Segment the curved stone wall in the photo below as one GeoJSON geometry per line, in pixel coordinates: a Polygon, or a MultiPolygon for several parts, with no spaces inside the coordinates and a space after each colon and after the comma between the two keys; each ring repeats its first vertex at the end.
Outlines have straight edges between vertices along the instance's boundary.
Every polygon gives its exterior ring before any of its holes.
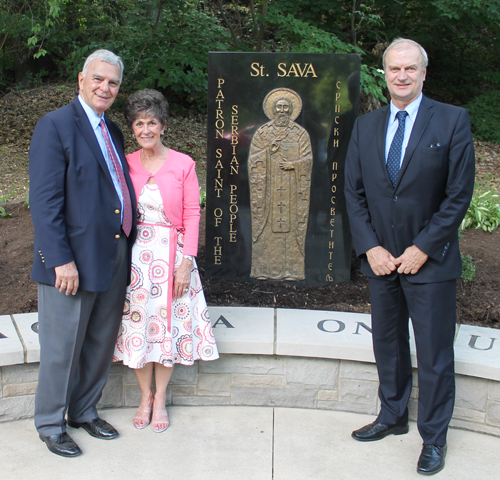
{"type": "MultiPolygon", "coordinates": [[[[211,362],[198,362],[192,366],[176,366],[168,391],[168,402],[175,405],[243,405],[293,407],[338,410],[375,415],[379,410],[377,374],[373,359],[369,315],[338,312],[225,307],[221,308],[209,307],[221,358],[211,362]]],[[[458,325],[455,347],[457,377],[457,395],[452,426],[500,436],[500,330],[458,325]]],[[[0,369],[0,422],[32,416],[37,379],[39,354],[36,330],[37,313],[0,317],[0,369]]],[[[118,363],[113,366],[99,407],[133,407],[139,405],[140,391],[134,371],[118,363]]],[[[418,389],[415,367],[413,389],[410,404],[410,419],[416,419],[418,389]]]]}

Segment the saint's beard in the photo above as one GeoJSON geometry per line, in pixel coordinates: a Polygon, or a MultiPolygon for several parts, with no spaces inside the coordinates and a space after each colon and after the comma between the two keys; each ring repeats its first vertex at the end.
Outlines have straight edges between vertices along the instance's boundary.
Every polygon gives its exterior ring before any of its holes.
{"type": "Polygon", "coordinates": [[[288,114],[284,113],[277,113],[275,117],[274,122],[276,126],[283,127],[287,126],[290,122],[290,117],[288,114]]]}

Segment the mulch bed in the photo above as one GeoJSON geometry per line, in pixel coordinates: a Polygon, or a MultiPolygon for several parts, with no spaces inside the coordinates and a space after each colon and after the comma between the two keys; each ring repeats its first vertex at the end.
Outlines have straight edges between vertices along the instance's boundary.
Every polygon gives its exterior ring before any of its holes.
{"type": "MultiPolygon", "coordinates": [[[[366,313],[370,313],[370,301],[367,278],[361,274],[359,260],[353,255],[351,281],[324,287],[312,287],[297,289],[286,285],[270,284],[264,281],[251,286],[242,281],[227,281],[219,279],[204,279],[204,289],[209,305],[226,306],[250,306],[315,309],[366,313]]],[[[33,256],[33,230],[29,209],[21,203],[5,205],[6,212],[13,214],[11,218],[0,220],[0,315],[37,311],[37,300],[36,283],[30,280],[31,268],[33,256]]],[[[458,322],[496,328],[500,328],[500,278],[499,274],[500,244],[500,229],[490,234],[477,230],[470,230],[465,232],[461,241],[461,249],[463,253],[471,255],[476,266],[476,278],[468,282],[458,281],[457,300],[458,322]]],[[[204,255],[205,223],[203,217],[200,226],[200,246],[198,258],[199,268],[203,279],[204,273],[204,255]]]]}

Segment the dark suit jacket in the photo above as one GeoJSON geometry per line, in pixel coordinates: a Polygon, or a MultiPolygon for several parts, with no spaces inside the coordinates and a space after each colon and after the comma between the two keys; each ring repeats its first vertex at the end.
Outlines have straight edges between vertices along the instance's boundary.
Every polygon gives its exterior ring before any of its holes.
{"type": "MultiPolygon", "coordinates": [[[[467,210],[473,192],[475,157],[469,117],[465,109],[437,102],[423,97],[404,157],[396,186],[392,186],[387,172],[385,158],[385,142],[390,110],[389,105],[358,118],[353,130],[346,160],[346,175],[345,192],[351,229],[357,255],[362,258],[362,272],[369,276],[375,277],[364,252],[375,246],[382,246],[396,257],[400,256],[408,246],[415,245],[430,257],[416,274],[407,276],[409,281],[415,283],[439,282],[461,277],[461,262],[458,241],[458,227],[467,210]]],[[[389,276],[377,278],[393,279],[398,275],[394,272],[389,276]]]]}
{"type": "MultiPolygon", "coordinates": [[[[75,261],[79,274],[80,289],[88,291],[106,291],[110,285],[118,241],[115,237],[121,233],[121,205],[100,147],[86,115],[77,98],[72,103],[46,115],[36,124],[30,148],[30,206],[35,232],[35,254],[32,279],[38,282],[54,285],[55,281],[54,267],[75,261]]],[[[119,128],[109,120],[105,120],[122,163],[131,198],[133,213],[136,205],[134,189],[131,182],[124,154],[123,136],[119,128]]],[[[128,239],[129,247],[129,259],[136,232],[135,212],[133,229],[128,239]]]]}

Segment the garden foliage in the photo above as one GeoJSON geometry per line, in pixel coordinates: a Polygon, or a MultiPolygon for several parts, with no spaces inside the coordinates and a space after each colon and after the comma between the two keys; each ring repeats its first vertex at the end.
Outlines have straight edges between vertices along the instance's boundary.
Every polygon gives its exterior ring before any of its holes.
{"type": "Polygon", "coordinates": [[[431,98],[469,107],[474,131],[479,138],[500,141],[497,117],[500,104],[500,57],[496,47],[500,33],[500,0],[403,0],[396,2],[379,0],[0,0],[0,92],[12,86],[50,80],[74,79],[88,53],[97,48],[109,48],[122,56],[126,64],[125,91],[148,86],[164,90],[175,105],[205,109],[209,51],[249,51],[358,53],[362,60],[361,89],[379,102],[386,102],[387,94],[381,68],[381,56],[389,41],[398,36],[411,37],[425,46],[430,59],[424,91],[431,98]]]}
{"type": "Polygon", "coordinates": [[[500,204],[498,203],[499,195],[494,193],[491,191],[487,191],[482,193],[475,193],[473,196],[467,212],[461,224],[460,230],[472,229],[470,228],[480,229],[486,232],[492,232],[497,229],[500,224],[500,204]]]}

